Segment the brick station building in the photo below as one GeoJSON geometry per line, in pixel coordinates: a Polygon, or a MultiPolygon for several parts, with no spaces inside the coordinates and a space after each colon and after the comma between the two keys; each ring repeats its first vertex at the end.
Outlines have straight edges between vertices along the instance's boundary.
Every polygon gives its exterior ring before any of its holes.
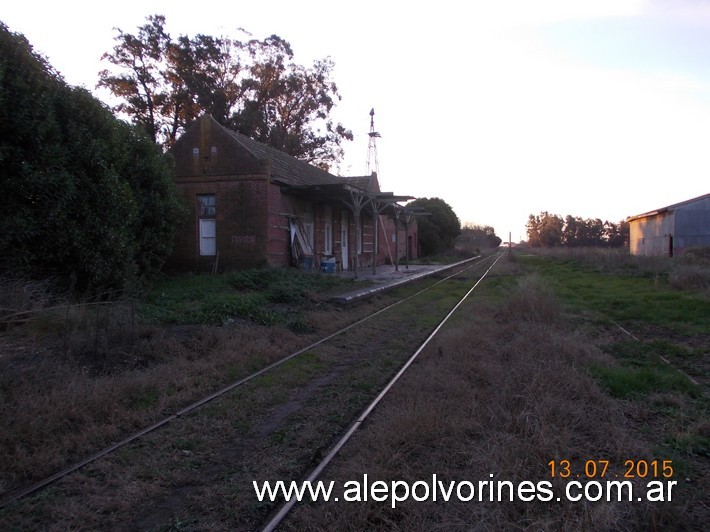
{"type": "Polygon", "coordinates": [[[190,215],[176,239],[173,253],[166,266],[173,271],[220,271],[265,266],[298,266],[305,269],[318,269],[321,264],[344,270],[364,268],[416,257],[418,248],[416,221],[397,203],[414,198],[381,191],[377,176],[339,177],[222,126],[209,115],[204,115],[192,124],[170,150],[175,162],[175,182],[187,201],[190,215]]]}

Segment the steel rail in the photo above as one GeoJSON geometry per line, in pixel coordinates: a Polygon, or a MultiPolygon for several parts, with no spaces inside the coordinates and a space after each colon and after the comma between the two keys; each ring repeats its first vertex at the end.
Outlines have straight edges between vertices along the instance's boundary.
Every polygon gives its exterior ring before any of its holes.
{"type": "MultiPolygon", "coordinates": [[[[318,465],[311,472],[304,482],[313,482],[340,451],[377,405],[381,401],[448,320],[488,274],[500,258],[500,253],[493,263],[481,276],[462,298],[455,305],[420,346],[382,390],[378,395],[364,410],[353,424],[318,465]]],[[[282,522],[298,501],[295,497],[291,497],[280,509],[277,513],[262,530],[262,532],[272,532],[282,522]]]]}
{"type": "MultiPolygon", "coordinates": [[[[68,467],[25,488],[17,490],[0,502],[0,509],[42,489],[62,478],[140,438],[160,428],[207,403],[256,378],[282,365],[288,361],[302,354],[387,311],[423,293],[437,285],[456,276],[481,263],[491,257],[491,255],[471,264],[456,272],[439,280],[431,285],[385,307],[300,349],[276,361],[253,373],[234,382],[187,406],[147,427],[104,449],[68,467]]],[[[479,257],[475,257],[469,260],[474,260],[479,257]]]]}

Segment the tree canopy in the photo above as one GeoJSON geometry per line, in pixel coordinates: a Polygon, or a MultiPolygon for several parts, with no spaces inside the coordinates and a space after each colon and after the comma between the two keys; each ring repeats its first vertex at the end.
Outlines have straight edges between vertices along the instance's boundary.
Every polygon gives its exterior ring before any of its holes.
{"type": "Polygon", "coordinates": [[[496,248],[501,245],[502,239],[495,234],[495,229],[491,226],[485,226],[479,225],[467,224],[462,227],[460,236],[456,239],[457,245],[457,249],[464,249],[469,250],[491,248],[496,248]]]}
{"type": "Polygon", "coordinates": [[[115,69],[101,71],[99,85],[108,89],[121,101],[113,110],[128,115],[134,123],[143,127],[154,141],[165,146],[171,145],[190,122],[203,113],[209,113],[222,124],[298,158],[326,169],[343,157],[342,141],[353,139],[351,131],[329,119],[331,111],[340,97],[336,84],[331,80],[334,64],[330,59],[317,60],[310,68],[293,62],[293,52],[289,43],[275,34],[263,40],[253,39],[242,40],[204,35],[173,37],[165,31],[165,16],[153,15],[134,35],[118,29],[114,49],[102,55],[115,69]]]}
{"type": "Polygon", "coordinates": [[[3,193],[0,197],[0,271],[5,274],[35,276],[60,276],[81,290],[101,290],[120,287],[129,277],[151,274],[158,270],[170,252],[174,231],[182,210],[171,176],[169,162],[156,146],[138,129],[118,119],[86,90],[69,86],[44,58],[35,53],[29,41],[0,23],[0,163],[4,169],[0,177],[3,193]]]}
{"type": "Polygon", "coordinates": [[[422,255],[432,255],[453,248],[455,239],[461,232],[460,220],[451,207],[442,199],[436,197],[432,198],[418,198],[406,206],[421,209],[428,212],[430,216],[417,216],[418,238],[422,255]]]}
{"type": "Polygon", "coordinates": [[[561,216],[544,211],[537,215],[530,214],[527,223],[528,244],[534,247],[556,247],[560,246],[573,247],[621,247],[628,244],[629,232],[628,222],[622,221],[617,224],[599,219],[585,219],[568,215],[563,220],[561,216]]]}

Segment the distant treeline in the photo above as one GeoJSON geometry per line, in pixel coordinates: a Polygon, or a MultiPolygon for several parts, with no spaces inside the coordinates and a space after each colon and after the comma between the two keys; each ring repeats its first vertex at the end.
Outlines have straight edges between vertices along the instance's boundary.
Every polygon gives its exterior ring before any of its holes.
{"type": "Polygon", "coordinates": [[[466,224],[461,228],[461,234],[457,237],[456,242],[457,248],[471,250],[477,249],[496,248],[501,244],[502,239],[496,235],[493,227],[480,225],[466,224]]]}
{"type": "Polygon", "coordinates": [[[561,246],[574,247],[620,247],[627,246],[629,241],[629,222],[622,221],[617,224],[599,219],[584,219],[567,214],[563,220],[561,216],[544,211],[537,215],[530,214],[526,225],[527,231],[528,245],[535,247],[557,247],[561,246]]]}

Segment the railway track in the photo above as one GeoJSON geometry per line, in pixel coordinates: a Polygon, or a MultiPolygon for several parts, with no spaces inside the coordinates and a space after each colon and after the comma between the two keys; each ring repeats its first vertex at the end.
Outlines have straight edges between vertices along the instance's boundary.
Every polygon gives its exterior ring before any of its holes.
{"type": "MultiPolygon", "coordinates": [[[[499,259],[500,254],[491,265],[478,279],[475,283],[452,308],[395,375],[375,398],[364,410],[347,431],[336,443],[329,452],[310,473],[306,479],[309,483],[315,481],[327,466],[337,455],[343,447],[364,422],[377,405],[386,395],[404,373],[436,335],[442,327],[485,277],[499,259]]],[[[293,498],[284,503],[279,510],[269,521],[264,528],[264,532],[272,532],[284,520],[297,501],[293,498]]]]}
{"type": "Polygon", "coordinates": [[[28,497],[52,486],[54,503],[72,507],[87,483],[95,486],[99,501],[90,504],[99,521],[88,526],[105,524],[105,505],[116,506],[116,500],[126,501],[113,511],[123,523],[130,517],[131,528],[148,529],[160,527],[184,514],[199,521],[205,513],[200,509],[216,500],[235,501],[225,517],[217,517],[250,528],[259,527],[270,514],[281,520],[289,508],[254,507],[253,493],[244,493],[244,486],[251,488],[251,478],[301,478],[308,471],[317,476],[431,339],[490,270],[497,259],[488,256],[291,354],[205,397],[109,447],[45,479],[15,493],[2,502],[6,515],[45,508],[46,496],[28,497]],[[133,501],[118,478],[136,476],[135,487],[144,492],[133,501]],[[157,469],[146,472],[146,458],[132,458],[143,453],[159,457],[157,469]],[[136,512],[135,504],[147,498],[153,501],[136,512]],[[256,380],[256,387],[243,386],[256,380]]]}

